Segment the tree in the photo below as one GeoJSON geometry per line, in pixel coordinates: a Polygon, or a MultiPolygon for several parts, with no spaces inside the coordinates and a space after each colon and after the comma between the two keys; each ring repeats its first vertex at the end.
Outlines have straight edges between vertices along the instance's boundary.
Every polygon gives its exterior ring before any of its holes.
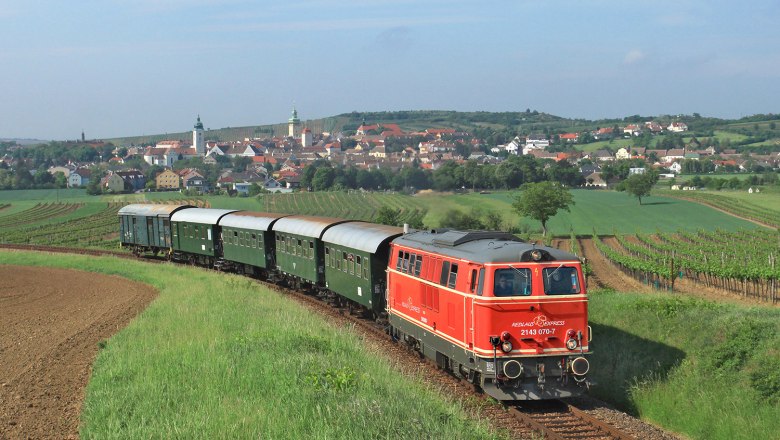
{"type": "Polygon", "coordinates": [[[640,206],[642,204],[641,197],[649,196],[653,186],[658,181],[658,175],[651,171],[649,171],[643,174],[634,174],[630,176],[617,187],[618,191],[623,191],[638,198],[640,206]]]}
{"type": "Polygon", "coordinates": [[[400,223],[400,210],[394,209],[387,206],[381,206],[377,212],[373,220],[376,223],[387,225],[396,226],[400,223]]]}
{"type": "Polygon", "coordinates": [[[569,206],[575,204],[571,194],[567,189],[557,183],[548,181],[544,181],[536,183],[527,183],[522,185],[520,194],[516,197],[512,205],[515,211],[522,216],[530,217],[541,222],[543,230],[543,236],[546,236],[547,228],[547,221],[557,213],[560,208],[570,212],[569,206]]]}

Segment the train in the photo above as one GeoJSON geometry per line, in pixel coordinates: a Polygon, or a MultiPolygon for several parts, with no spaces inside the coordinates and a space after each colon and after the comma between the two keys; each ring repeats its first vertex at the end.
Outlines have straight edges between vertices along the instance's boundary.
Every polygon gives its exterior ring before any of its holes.
{"type": "Polygon", "coordinates": [[[557,399],[580,395],[592,385],[589,376],[592,333],[588,321],[588,297],[580,260],[575,255],[550,247],[525,242],[506,232],[445,229],[417,230],[338,218],[193,207],[189,205],[129,204],[119,210],[120,245],[136,254],[163,254],[170,260],[248,275],[309,292],[337,305],[349,307],[385,324],[390,337],[425,356],[450,373],[471,383],[499,401],[515,401],[557,399]]]}

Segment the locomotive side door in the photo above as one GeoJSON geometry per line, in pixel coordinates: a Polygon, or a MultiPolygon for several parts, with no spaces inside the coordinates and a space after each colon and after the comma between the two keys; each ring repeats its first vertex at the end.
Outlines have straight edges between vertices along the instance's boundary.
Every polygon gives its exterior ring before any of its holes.
{"type": "MultiPolygon", "coordinates": [[[[469,293],[473,295],[477,295],[481,296],[483,292],[484,276],[484,268],[470,264],[468,281],[469,289],[469,293]]],[[[474,304],[474,297],[468,297],[467,299],[466,310],[468,314],[468,321],[466,326],[467,332],[465,344],[472,348],[475,340],[475,329],[476,325],[475,321],[474,304]]]]}

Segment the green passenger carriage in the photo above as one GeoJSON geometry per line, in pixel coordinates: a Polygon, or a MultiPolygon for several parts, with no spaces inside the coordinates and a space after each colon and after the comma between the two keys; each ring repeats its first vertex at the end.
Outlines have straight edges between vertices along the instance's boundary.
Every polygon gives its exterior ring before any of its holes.
{"type": "Polygon", "coordinates": [[[220,227],[218,223],[222,217],[237,210],[213,209],[192,209],[175,212],[171,217],[172,241],[175,259],[212,266],[221,253],[220,227]]]}
{"type": "Polygon", "coordinates": [[[325,282],[324,265],[324,249],[321,238],[325,230],[332,226],[350,221],[335,218],[297,215],[279,218],[274,225],[276,256],[276,269],[285,275],[319,286],[324,286],[325,282]]]}
{"type": "Polygon", "coordinates": [[[326,287],[337,294],[362,306],[378,315],[384,311],[385,305],[386,271],[388,259],[389,242],[402,234],[403,230],[397,227],[361,222],[347,222],[327,228],[322,237],[325,253],[325,267],[326,287]]]}
{"type": "Polygon", "coordinates": [[[246,273],[255,274],[255,268],[266,269],[275,268],[275,242],[272,227],[277,220],[287,215],[283,214],[263,213],[240,211],[228,214],[222,217],[218,223],[221,228],[223,247],[223,261],[221,261],[220,269],[227,269],[231,268],[240,269],[246,273]]]}
{"type": "Polygon", "coordinates": [[[171,236],[171,227],[170,218],[174,213],[193,207],[189,205],[166,205],[132,204],[122,207],[118,212],[120,223],[120,246],[132,247],[134,253],[138,254],[148,251],[156,253],[162,250],[167,250],[172,247],[171,236]]]}

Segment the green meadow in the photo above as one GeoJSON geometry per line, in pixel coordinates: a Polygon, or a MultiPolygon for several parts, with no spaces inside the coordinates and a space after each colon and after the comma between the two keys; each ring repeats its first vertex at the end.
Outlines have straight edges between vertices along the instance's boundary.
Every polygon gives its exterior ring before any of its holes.
{"type": "MultiPolygon", "coordinates": [[[[214,208],[320,215],[368,221],[374,220],[380,207],[387,206],[399,211],[401,221],[407,221],[419,215],[427,228],[438,227],[454,210],[481,215],[491,211],[501,214],[504,229],[512,228],[533,233],[541,233],[541,223],[532,219],[519,217],[511,207],[516,191],[501,191],[488,193],[446,194],[425,192],[414,195],[350,192],[327,192],[280,194],[265,194],[256,198],[246,197],[211,196],[189,197],[176,192],[150,193],[93,197],[85,196],[81,190],[71,190],[59,194],[59,202],[84,203],[83,207],[67,216],[48,219],[46,223],[54,223],[94,212],[108,203],[135,203],[175,201],[207,202],[214,208]]],[[[760,226],[698,203],[669,196],[681,196],[675,192],[656,190],[657,195],[643,198],[643,204],[624,193],[602,190],[571,190],[575,203],[568,212],[562,210],[547,223],[551,234],[559,236],[599,234],[632,234],[638,232],[673,232],[679,230],[716,229],[731,230],[755,228],[760,226]]],[[[31,208],[39,203],[51,203],[58,199],[53,190],[0,192],[0,202],[12,205],[0,211],[0,219],[31,208]]],[[[743,202],[746,211],[753,205],[760,206],[780,212],[780,198],[775,191],[749,195],[745,192],[723,192],[713,195],[719,198],[730,197],[743,202]]]]}
{"type": "MultiPolygon", "coordinates": [[[[644,197],[640,206],[637,199],[621,192],[596,190],[571,190],[575,204],[570,207],[570,212],[562,211],[548,221],[548,228],[552,234],[559,236],[569,236],[571,231],[578,235],[602,234],[647,232],[707,229],[712,230],[718,228],[726,230],[749,229],[759,227],[754,224],[697,203],[661,196],[644,197]]],[[[475,194],[443,196],[431,196],[427,205],[431,207],[425,219],[426,225],[435,224],[440,221],[453,206],[467,212],[472,209],[491,209],[502,213],[506,224],[540,232],[541,227],[539,222],[528,218],[519,218],[510,205],[517,192],[497,192],[489,194],[475,194]]]]}
{"type": "Polygon", "coordinates": [[[776,438],[780,428],[780,420],[777,416],[780,397],[780,309],[769,307],[752,307],[707,301],[666,294],[636,294],[598,291],[591,293],[589,312],[594,334],[594,355],[591,359],[591,370],[599,384],[592,388],[592,394],[656,424],[694,439],[739,439],[776,438]]]}

